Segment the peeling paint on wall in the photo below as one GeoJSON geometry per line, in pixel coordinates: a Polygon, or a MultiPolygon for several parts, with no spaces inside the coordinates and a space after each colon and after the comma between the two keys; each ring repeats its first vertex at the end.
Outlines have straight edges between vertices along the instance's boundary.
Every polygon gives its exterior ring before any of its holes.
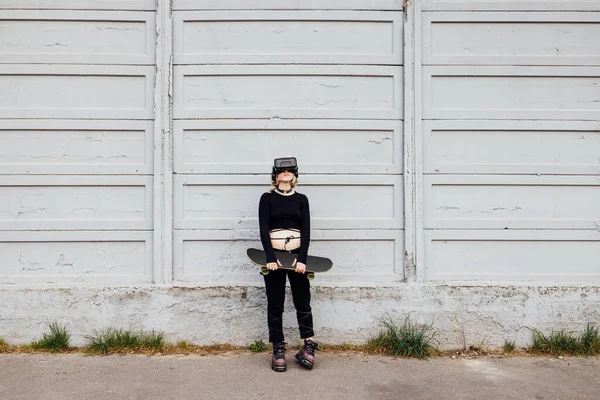
{"type": "MultiPolygon", "coordinates": [[[[580,330],[586,323],[600,320],[600,287],[522,286],[518,287],[458,286],[439,286],[402,284],[389,287],[331,287],[317,286],[313,288],[313,309],[317,337],[323,342],[334,344],[349,343],[360,344],[379,331],[382,318],[392,317],[400,325],[408,315],[414,322],[432,324],[438,332],[438,347],[445,349],[460,349],[465,344],[500,348],[506,340],[515,340],[519,347],[531,344],[531,328],[580,330]]],[[[82,287],[29,289],[0,287],[0,336],[10,343],[23,343],[39,338],[47,329],[47,322],[55,320],[67,325],[75,345],[84,345],[84,336],[96,329],[111,326],[129,329],[162,330],[169,341],[188,340],[195,344],[228,343],[246,345],[258,339],[267,340],[266,317],[266,300],[263,286],[224,286],[207,288],[193,287],[157,288],[139,287],[86,288],[82,287]]],[[[298,336],[295,310],[288,300],[284,314],[285,339],[293,342],[298,336]]]]}

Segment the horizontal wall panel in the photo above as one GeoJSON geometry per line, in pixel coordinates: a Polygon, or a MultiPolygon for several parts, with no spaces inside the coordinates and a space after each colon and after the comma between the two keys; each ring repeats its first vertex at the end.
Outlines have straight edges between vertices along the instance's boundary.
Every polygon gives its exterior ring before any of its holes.
{"type": "Polygon", "coordinates": [[[469,67],[423,67],[423,116],[427,119],[568,119],[596,120],[600,114],[600,67],[469,67]]]}
{"type": "Polygon", "coordinates": [[[531,229],[598,229],[600,225],[600,181],[597,177],[499,176],[426,176],[424,180],[425,228],[434,228],[531,229]]]}
{"type": "MultiPolygon", "coordinates": [[[[328,282],[360,283],[373,282],[389,283],[402,280],[404,276],[403,256],[404,252],[403,231],[399,230],[381,231],[322,231],[316,230],[312,232],[309,255],[329,257],[334,265],[328,273],[317,274],[313,283],[328,282]]],[[[246,254],[246,249],[252,247],[262,249],[257,230],[237,230],[233,231],[174,231],[174,262],[173,277],[175,282],[194,282],[227,283],[255,281],[262,282],[264,278],[260,274],[260,268],[249,260],[246,254]]]]}
{"type": "MultiPolygon", "coordinates": [[[[403,227],[403,179],[402,175],[390,176],[342,176],[313,175],[303,177],[297,191],[308,196],[311,215],[311,226],[317,229],[398,229],[403,227]]],[[[176,229],[237,229],[258,227],[258,208],[260,197],[270,189],[270,174],[269,175],[211,176],[175,175],[174,183],[174,224],[176,229]]]]}
{"type": "Polygon", "coordinates": [[[435,10],[446,10],[450,11],[461,10],[489,10],[518,11],[595,11],[600,11],[600,3],[596,0],[577,0],[573,1],[557,0],[460,0],[423,0],[423,5],[422,7],[424,11],[435,10]]]}
{"type": "Polygon", "coordinates": [[[433,65],[469,64],[512,65],[600,65],[600,43],[597,39],[600,35],[600,14],[594,13],[492,12],[468,12],[462,13],[440,12],[438,13],[425,13],[423,19],[423,63],[433,65]]]}
{"type": "Polygon", "coordinates": [[[220,121],[188,120],[179,120],[174,122],[174,154],[175,172],[180,173],[225,173],[229,174],[270,173],[272,166],[274,155],[283,149],[293,148],[299,163],[299,174],[315,174],[346,173],[371,174],[402,173],[403,165],[403,121],[368,120],[364,121],[307,120],[228,120],[220,121]]]}
{"type": "Polygon", "coordinates": [[[173,118],[346,118],[350,119],[369,118],[388,119],[403,118],[402,67],[328,66],[286,66],[179,66],[174,68],[175,81],[173,118]]]}
{"type": "Polygon", "coordinates": [[[36,176],[0,176],[0,230],[73,230],[108,229],[117,230],[152,229],[152,177],[58,177],[36,176]]]}
{"type": "Polygon", "coordinates": [[[598,152],[600,148],[600,133],[596,121],[455,121],[424,121],[423,129],[424,173],[507,174],[600,174],[600,158],[598,152]]]}
{"type": "Polygon", "coordinates": [[[459,231],[426,231],[424,280],[429,281],[466,281],[527,282],[537,283],[548,282],[564,283],[571,282],[583,283],[600,282],[600,270],[597,263],[600,258],[600,236],[597,231],[459,231]]]}
{"type": "Polygon", "coordinates": [[[37,120],[0,120],[0,174],[151,174],[153,170],[153,121],[37,120]]]}
{"type": "Polygon", "coordinates": [[[67,9],[90,10],[155,10],[156,1],[152,0],[0,0],[0,9],[67,9]]]}
{"type": "Polygon", "coordinates": [[[117,118],[138,119],[153,119],[154,68],[137,66],[87,66],[65,65],[12,65],[0,65],[0,118],[82,118],[105,119],[117,118]]]}
{"type": "Polygon", "coordinates": [[[381,12],[305,11],[218,11],[174,12],[174,64],[251,63],[265,64],[270,63],[348,64],[387,64],[398,65],[402,63],[402,13],[381,12]]]}
{"type": "Polygon", "coordinates": [[[173,6],[173,10],[217,10],[238,9],[242,10],[251,9],[257,10],[268,9],[274,10],[291,9],[317,9],[321,10],[325,9],[370,10],[403,10],[403,0],[253,0],[250,2],[247,0],[172,0],[173,6]]]}
{"type": "Polygon", "coordinates": [[[0,284],[80,283],[104,283],[119,284],[152,282],[152,232],[0,232],[0,254],[2,254],[2,263],[0,267],[0,284]]]}
{"type": "Polygon", "coordinates": [[[154,13],[140,12],[35,11],[3,11],[0,17],[0,63],[38,63],[42,64],[57,63],[126,64],[155,64],[155,28],[154,13]]]}

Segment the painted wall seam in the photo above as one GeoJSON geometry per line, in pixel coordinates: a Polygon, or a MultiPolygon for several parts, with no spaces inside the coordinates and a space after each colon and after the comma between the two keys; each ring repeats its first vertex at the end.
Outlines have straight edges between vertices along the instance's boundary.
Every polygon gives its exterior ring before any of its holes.
{"type": "Polygon", "coordinates": [[[172,28],[171,0],[157,0],[156,31],[156,75],[154,93],[154,137],[155,141],[154,150],[154,205],[154,276],[153,283],[166,284],[171,283],[172,269],[172,195],[171,116],[171,78],[172,46],[171,42],[172,28]]]}
{"type": "Polygon", "coordinates": [[[416,267],[416,237],[415,212],[416,208],[415,199],[415,113],[415,91],[416,83],[414,79],[415,73],[414,53],[415,49],[415,5],[405,1],[404,10],[404,30],[403,34],[404,52],[404,123],[403,153],[404,157],[404,232],[405,236],[404,243],[403,261],[405,282],[412,283],[417,280],[416,267]]]}
{"type": "Polygon", "coordinates": [[[425,244],[426,240],[423,227],[424,208],[423,195],[423,147],[422,100],[423,88],[421,83],[422,79],[422,8],[421,1],[417,1],[412,4],[413,26],[412,30],[414,50],[412,56],[412,61],[414,65],[414,73],[412,78],[414,83],[414,143],[412,151],[414,152],[414,187],[415,205],[414,209],[415,249],[415,281],[418,283],[423,283],[426,266],[425,263],[425,244]]]}

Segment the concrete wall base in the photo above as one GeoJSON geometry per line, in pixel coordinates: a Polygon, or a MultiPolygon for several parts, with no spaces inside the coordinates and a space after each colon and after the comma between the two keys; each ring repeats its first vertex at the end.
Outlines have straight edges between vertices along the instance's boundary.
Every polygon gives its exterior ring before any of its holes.
{"type": "MultiPolygon", "coordinates": [[[[553,328],[581,331],[587,322],[600,323],[600,287],[590,286],[449,286],[414,284],[404,284],[391,287],[339,287],[313,286],[312,300],[316,335],[321,342],[333,344],[349,343],[360,344],[379,331],[382,318],[389,316],[400,325],[408,314],[417,323],[432,323],[437,331],[437,347],[441,349],[455,349],[473,345],[494,348],[501,347],[505,340],[515,340],[519,347],[532,343],[531,327],[550,332],[553,328]]],[[[48,331],[48,323],[54,321],[66,324],[72,335],[72,345],[85,345],[85,335],[91,334],[93,330],[110,326],[128,329],[162,330],[169,341],[186,340],[200,345],[222,343],[246,345],[258,339],[268,340],[266,322],[266,297],[261,286],[193,287],[77,287],[73,288],[0,286],[0,337],[12,344],[29,343],[48,331]]],[[[288,289],[284,322],[287,343],[297,343],[299,339],[294,309],[288,289]]]]}

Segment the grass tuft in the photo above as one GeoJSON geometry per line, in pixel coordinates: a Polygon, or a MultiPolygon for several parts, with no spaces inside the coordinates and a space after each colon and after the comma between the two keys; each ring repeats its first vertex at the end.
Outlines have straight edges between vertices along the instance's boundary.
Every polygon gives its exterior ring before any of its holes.
{"type": "Polygon", "coordinates": [[[407,316],[403,326],[397,326],[392,319],[382,321],[383,330],[377,336],[369,339],[366,344],[366,348],[373,352],[390,355],[406,357],[425,358],[435,353],[435,349],[432,344],[436,333],[431,325],[419,324],[412,324],[407,316]]]}
{"type": "Polygon", "coordinates": [[[166,348],[177,349],[183,351],[192,351],[195,347],[190,341],[186,340],[179,340],[174,344],[176,345],[168,344],[165,346],[166,348]]]}
{"type": "Polygon", "coordinates": [[[600,354],[600,337],[598,328],[595,327],[595,325],[588,323],[585,328],[579,339],[584,356],[585,355],[595,355],[600,354]]]}
{"type": "Polygon", "coordinates": [[[59,326],[57,322],[49,323],[50,333],[44,333],[41,339],[32,343],[31,343],[30,347],[35,350],[46,350],[52,352],[57,352],[63,350],[67,350],[69,347],[69,343],[71,335],[67,332],[66,326],[59,326]]]}
{"type": "Polygon", "coordinates": [[[93,330],[93,334],[86,336],[88,343],[87,348],[89,352],[94,353],[106,354],[114,352],[119,353],[138,351],[143,350],[160,351],[165,347],[164,337],[164,333],[155,331],[147,332],[141,331],[137,332],[133,332],[129,330],[110,328],[100,329],[102,330],[93,330]]]}
{"type": "Polygon", "coordinates": [[[12,348],[11,347],[4,339],[0,337],[0,354],[10,352],[12,348]]]}
{"type": "Polygon", "coordinates": [[[540,331],[534,328],[533,333],[533,341],[532,350],[539,353],[550,354],[556,354],[560,355],[565,354],[575,354],[579,353],[579,343],[576,337],[570,332],[563,330],[555,332],[554,331],[548,336],[545,335],[540,331]]]}
{"type": "Polygon", "coordinates": [[[259,353],[268,350],[268,347],[266,343],[261,339],[257,340],[253,343],[248,346],[249,350],[255,353],[259,353]]]}
{"type": "Polygon", "coordinates": [[[503,350],[507,353],[511,353],[515,351],[516,347],[515,341],[513,340],[514,341],[505,340],[503,347],[503,350]]]}
{"type": "Polygon", "coordinates": [[[547,336],[537,329],[532,329],[533,333],[533,345],[530,347],[532,352],[537,353],[555,355],[596,355],[600,353],[600,336],[597,328],[592,324],[588,323],[583,332],[579,335],[569,331],[563,330],[557,331],[553,331],[547,336]]]}

